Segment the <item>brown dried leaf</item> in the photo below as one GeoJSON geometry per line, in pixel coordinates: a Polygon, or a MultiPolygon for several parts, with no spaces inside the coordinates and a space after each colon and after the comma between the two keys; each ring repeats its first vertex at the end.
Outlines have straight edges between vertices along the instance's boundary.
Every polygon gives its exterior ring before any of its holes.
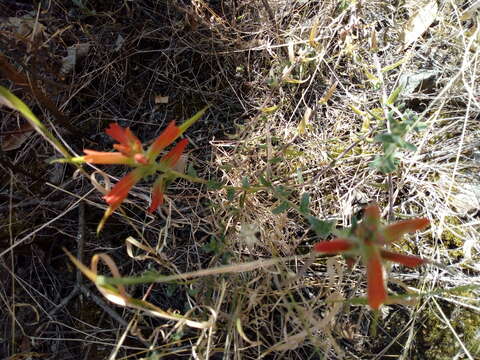
{"type": "Polygon", "coordinates": [[[401,37],[404,44],[404,49],[410,45],[423,35],[423,34],[430,26],[436,18],[438,11],[438,3],[434,0],[430,1],[416,11],[410,18],[405,25],[401,37]]]}
{"type": "Polygon", "coordinates": [[[42,23],[37,22],[35,18],[29,15],[26,15],[21,17],[10,17],[6,19],[0,27],[8,29],[13,32],[17,35],[25,38],[31,36],[36,37],[42,34],[46,31],[46,27],[42,23]]]}
{"type": "Polygon", "coordinates": [[[34,130],[30,123],[27,122],[20,127],[19,131],[9,135],[5,136],[2,140],[1,147],[3,151],[9,151],[17,149],[30,137],[34,130]]]}
{"type": "Polygon", "coordinates": [[[90,48],[90,43],[82,43],[71,46],[67,49],[67,55],[62,60],[62,66],[60,71],[62,74],[66,74],[70,72],[74,69],[77,62],[79,60],[87,55],[90,48]]]}
{"type": "Polygon", "coordinates": [[[155,102],[155,104],[168,104],[169,102],[169,98],[168,96],[156,95],[154,100],[155,102]]]}

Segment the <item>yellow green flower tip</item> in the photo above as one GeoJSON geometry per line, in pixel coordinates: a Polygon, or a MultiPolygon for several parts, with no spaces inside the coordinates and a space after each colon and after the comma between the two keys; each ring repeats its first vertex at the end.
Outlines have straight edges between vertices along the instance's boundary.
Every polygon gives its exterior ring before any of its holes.
{"type": "Polygon", "coordinates": [[[59,159],[55,159],[50,162],[50,164],[57,163],[67,163],[78,164],[82,164],[86,162],[83,156],[77,156],[79,157],[63,158],[59,159]]]}
{"type": "Polygon", "coordinates": [[[202,117],[206,111],[211,105],[208,105],[199,111],[194,115],[179,126],[180,131],[180,135],[185,131],[192,125],[202,117]]]}
{"type": "Polygon", "coordinates": [[[114,210],[112,207],[109,207],[105,212],[102,218],[97,227],[96,234],[98,236],[102,230],[108,218],[113,214],[114,210]]]}

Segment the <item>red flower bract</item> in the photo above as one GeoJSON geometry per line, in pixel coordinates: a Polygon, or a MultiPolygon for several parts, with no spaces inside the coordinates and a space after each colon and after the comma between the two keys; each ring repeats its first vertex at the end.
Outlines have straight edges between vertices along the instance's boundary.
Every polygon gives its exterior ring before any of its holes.
{"type": "Polygon", "coordinates": [[[120,143],[116,145],[115,143],[114,148],[119,151],[123,154],[127,156],[131,156],[135,154],[143,151],[141,143],[139,139],[133,134],[129,128],[124,128],[116,123],[111,123],[109,127],[106,131],[106,134],[110,136],[114,139],[120,143]]]}
{"type": "Polygon", "coordinates": [[[159,206],[163,204],[163,200],[164,194],[163,195],[165,185],[163,177],[162,176],[157,179],[152,188],[152,193],[151,198],[152,196],[151,204],[148,210],[148,212],[153,213],[159,206]]]}
{"type": "Polygon", "coordinates": [[[188,139],[183,139],[169,152],[164,156],[161,158],[160,162],[165,164],[170,167],[172,167],[177,163],[181,156],[184,150],[188,144],[188,139]]]}
{"type": "Polygon", "coordinates": [[[405,266],[411,267],[415,267],[428,263],[428,260],[420,258],[420,257],[409,255],[400,254],[384,250],[381,250],[381,254],[382,258],[387,260],[401,264],[405,266]]]}
{"type": "Polygon", "coordinates": [[[350,250],[353,246],[350,241],[351,240],[338,238],[327,242],[320,242],[315,244],[313,250],[317,252],[320,252],[326,254],[334,254],[345,251],[350,250]]]}
{"type": "MultiPolygon", "coordinates": [[[[118,152],[103,152],[84,149],[85,156],[70,157],[62,160],[76,164],[81,164],[87,162],[94,164],[120,164],[127,165],[136,168],[124,177],[103,197],[109,206],[97,228],[97,233],[101,230],[106,220],[121,204],[133,186],[143,178],[160,173],[152,189],[152,203],[148,210],[152,212],[163,203],[165,185],[179,176],[195,182],[195,177],[183,174],[181,170],[173,169],[188,143],[187,139],[182,140],[158,162],[156,160],[162,151],[179,137],[191,126],[203,116],[209,106],[206,106],[184,122],[178,127],[173,120],[167,127],[153,142],[148,151],[144,151],[141,141],[135,136],[129,128],[124,128],[114,122],[104,131],[118,143],[112,145],[118,152]]],[[[202,178],[199,182],[206,182],[202,178]]]]}
{"type": "Polygon", "coordinates": [[[103,197],[105,201],[109,204],[114,211],[123,201],[127,197],[128,193],[135,184],[141,179],[141,175],[137,169],[124,176],[112,189],[110,192],[103,197]]]}
{"type": "Polygon", "coordinates": [[[180,129],[176,126],[173,120],[162,133],[160,136],[158,136],[151,146],[148,151],[148,158],[154,160],[158,156],[160,152],[174,141],[181,133],[180,129]]]}
{"type": "Polygon", "coordinates": [[[384,303],[387,298],[387,294],[385,284],[384,275],[384,271],[380,256],[377,249],[373,249],[367,261],[367,295],[369,304],[372,309],[377,310],[384,303]]]}
{"type": "Polygon", "coordinates": [[[397,222],[393,224],[387,226],[384,231],[385,237],[388,242],[394,242],[400,240],[403,235],[407,233],[413,232],[418,230],[422,230],[429,225],[429,220],[425,218],[418,218],[414,219],[410,219],[397,222]]]}

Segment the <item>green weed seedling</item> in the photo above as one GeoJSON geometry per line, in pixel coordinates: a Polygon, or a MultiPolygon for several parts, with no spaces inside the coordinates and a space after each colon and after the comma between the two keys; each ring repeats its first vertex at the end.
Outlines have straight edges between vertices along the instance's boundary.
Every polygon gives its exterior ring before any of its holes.
{"type": "Polygon", "coordinates": [[[376,157],[370,164],[370,166],[377,169],[386,174],[394,172],[397,168],[398,164],[398,150],[403,149],[411,151],[415,151],[416,149],[415,145],[405,140],[406,135],[412,130],[418,132],[425,128],[425,124],[418,121],[418,117],[417,113],[410,109],[406,109],[403,113],[401,112],[404,108],[404,105],[397,109],[393,109],[388,112],[387,119],[389,131],[385,131],[375,137],[375,141],[383,145],[383,154],[376,157]]]}

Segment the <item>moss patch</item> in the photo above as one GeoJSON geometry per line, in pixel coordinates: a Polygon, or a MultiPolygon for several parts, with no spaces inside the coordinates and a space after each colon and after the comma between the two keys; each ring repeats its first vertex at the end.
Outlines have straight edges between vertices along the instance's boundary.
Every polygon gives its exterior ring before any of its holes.
{"type": "MultiPolygon", "coordinates": [[[[457,353],[461,352],[461,346],[447,324],[442,320],[441,315],[434,311],[434,306],[431,311],[425,312],[422,329],[419,333],[417,338],[419,345],[418,349],[424,349],[415,354],[414,359],[426,359],[449,360],[453,359],[457,353]]],[[[444,302],[440,304],[451,325],[467,349],[474,358],[480,358],[480,314],[470,310],[456,306],[453,304],[444,302]]],[[[458,359],[467,358],[463,356],[458,359]]]]}

